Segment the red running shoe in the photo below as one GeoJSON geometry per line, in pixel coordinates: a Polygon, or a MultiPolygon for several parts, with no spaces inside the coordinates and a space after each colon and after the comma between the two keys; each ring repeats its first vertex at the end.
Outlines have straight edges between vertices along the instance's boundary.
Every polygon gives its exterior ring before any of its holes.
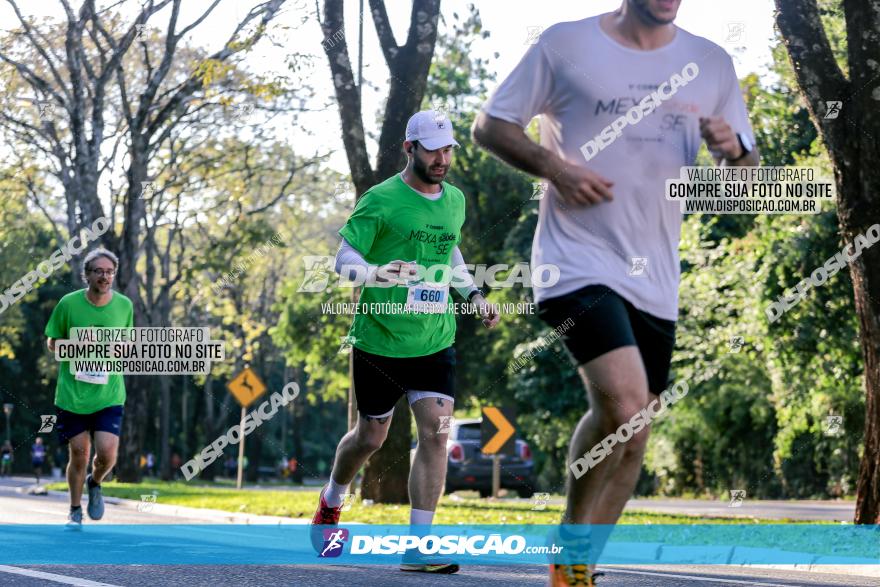
{"type": "Polygon", "coordinates": [[[323,531],[325,528],[337,525],[341,516],[342,506],[334,507],[329,506],[324,499],[324,495],[327,488],[326,486],[320,491],[319,505],[312,519],[310,535],[312,545],[316,552],[320,553],[322,549],[324,540],[323,531]]]}

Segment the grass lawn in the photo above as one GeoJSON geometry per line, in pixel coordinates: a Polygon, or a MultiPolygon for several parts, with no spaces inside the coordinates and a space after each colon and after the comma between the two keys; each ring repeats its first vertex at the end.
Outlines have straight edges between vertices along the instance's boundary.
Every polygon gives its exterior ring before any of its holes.
{"type": "MultiPolygon", "coordinates": [[[[103,485],[104,496],[140,500],[143,494],[156,493],[156,503],[245,513],[302,518],[312,518],[317,502],[319,491],[238,490],[215,486],[148,480],[138,484],[108,482],[103,485]]],[[[456,494],[442,497],[434,524],[557,524],[560,518],[562,505],[546,505],[544,510],[533,510],[533,502],[503,499],[492,501],[456,494]]],[[[703,517],[642,512],[627,512],[621,519],[622,524],[687,524],[800,523],[795,521],[721,517],[703,517]]],[[[347,521],[380,524],[407,524],[409,520],[409,505],[365,505],[359,500],[342,517],[347,521]]],[[[66,483],[55,483],[47,486],[51,490],[66,491],[66,483]]]]}

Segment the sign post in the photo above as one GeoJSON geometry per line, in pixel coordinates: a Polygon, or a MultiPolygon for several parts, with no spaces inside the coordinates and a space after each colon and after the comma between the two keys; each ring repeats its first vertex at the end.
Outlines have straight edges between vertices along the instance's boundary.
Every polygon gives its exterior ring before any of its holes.
{"type": "Polygon", "coordinates": [[[481,450],[484,455],[492,455],[492,496],[497,498],[500,491],[500,484],[501,468],[500,463],[502,454],[513,456],[515,452],[515,412],[513,408],[501,408],[489,406],[482,408],[483,418],[481,426],[481,450]]]}
{"type": "Polygon", "coordinates": [[[257,398],[264,394],[267,388],[254,371],[247,366],[227,384],[227,388],[241,405],[241,419],[239,429],[240,433],[236,488],[241,490],[243,482],[243,469],[245,437],[244,432],[244,421],[247,414],[247,407],[253,403],[257,398]]]}
{"type": "MultiPolygon", "coordinates": [[[[243,469],[245,436],[242,432],[240,439],[237,463],[237,479],[236,488],[241,490],[243,483],[243,469]]],[[[240,427],[239,430],[244,430],[245,419],[246,415],[246,408],[242,406],[241,411],[240,427]]]]}

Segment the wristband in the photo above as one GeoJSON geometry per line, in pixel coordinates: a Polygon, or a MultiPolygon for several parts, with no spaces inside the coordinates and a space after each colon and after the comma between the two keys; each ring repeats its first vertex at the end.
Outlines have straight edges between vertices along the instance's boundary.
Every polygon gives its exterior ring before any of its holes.
{"type": "Polygon", "coordinates": [[[477,295],[482,295],[482,291],[478,288],[474,290],[469,294],[467,299],[468,303],[471,303],[472,299],[477,295]]]}

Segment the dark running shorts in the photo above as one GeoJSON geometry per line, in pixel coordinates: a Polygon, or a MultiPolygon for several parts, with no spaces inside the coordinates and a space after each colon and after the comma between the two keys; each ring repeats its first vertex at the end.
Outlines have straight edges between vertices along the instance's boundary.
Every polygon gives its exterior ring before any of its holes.
{"type": "Polygon", "coordinates": [[[61,409],[56,406],[57,416],[55,428],[59,436],[60,444],[67,444],[70,439],[85,431],[92,433],[99,431],[108,432],[120,436],[123,413],[123,406],[117,405],[108,407],[90,414],[78,414],[61,409]]]}
{"type": "Polygon", "coordinates": [[[569,354],[577,367],[614,349],[630,345],[638,347],[644,364],[650,392],[658,396],[667,386],[671,360],[675,339],[675,321],[664,320],[639,310],[608,287],[603,285],[589,285],[574,292],[542,301],[538,305],[538,316],[551,327],[560,329],[562,339],[569,354]],[[563,325],[570,317],[571,321],[563,325]]]}
{"type": "Polygon", "coordinates": [[[409,358],[389,357],[368,353],[353,346],[353,383],[359,413],[365,416],[378,417],[388,416],[401,396],[409,392],[429,392],[429,395],[443,395],[454,401],[455,394],[454,387],[456,356],[454,348],[450,347],[433,354],[409,358]]]}

